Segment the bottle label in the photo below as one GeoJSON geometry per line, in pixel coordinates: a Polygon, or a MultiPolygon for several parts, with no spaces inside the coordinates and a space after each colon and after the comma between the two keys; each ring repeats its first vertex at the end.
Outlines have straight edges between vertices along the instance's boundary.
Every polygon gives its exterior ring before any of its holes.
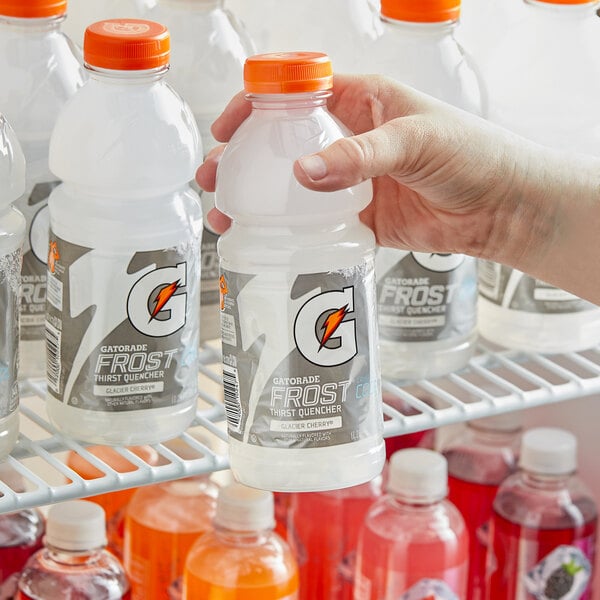
{"type": "Polygon", "coordinates": [[[561,545],[549,554],[524,576],[524,586],[529,594],[537,600],[551,600],[560,598],[562,600],[575,600],[582,598],[591,577],[591,563],[580,548],[566,545],[561,545]]]}
{"type": "Polygon", "coordinates": [[[19,400],[17,380],[18,360],[19,325],[19,291],[22,255],[21,250],[17,250],[0,257],[0,313],[3,319],[3,325],[0,329],[0,418],[5,418],[17,409],[19,400]]]}
{"type": "Polygon", "coordinates": [[[61,183],[57,181],[36,183],[29,187],[24,195],[16,201],[15,205],[26,218],[27,226],[27,233],[23,249],[23,261],[21,273],[20,328],[20,339],[26,341],[45,340],[46,280],[48,247],[49,221],[48,198],[53,189],[61,183]]]}
{"type": "Polygon", "coordinates": [[[427,342],[445,339],[466,337],[475,329],[477,300],[476,263],[474,259],[461,255],[408,252],[379,247],[376,260],[377,278],[377,292],[380,334],[382,339],[399,342],[427,342]]]}
{"type": "MultiPolygon", "coordinates": [[[[215,308],[215,312],[219,303],[219,260],[217,252],[217,243],[219,236],[208,228],[204,227],[201,246],[201,259],[202,263],[201,274],[201,306],[206,307],[210,306],[215,308]]],[[[214,316],[217,317],[217,311],[214,316]]]]}
{"type": "Polygon", "coordinates": [[[595,305],[579,298],[572,294],[541,281],[510,267],[489,261],[479,261],[479,290],[481,295],[490,302],[507,309],[518,311],[542,314],[557,314],[574,313],[599,309],[595,305]]]}
{"type": "Polygon", "coordinates": [[[373,415],[372,407],[381,392],[376,360],[372,356],[376,347],[376,326],[373,260],[368,260],[364,264],[338,271],[312,274],[263,273],[254,275],[223,271],[220,279],[224,390],[229,432],[234,439],[255,445],[283,448],[318,448],[349,443],[378,434],[381,424],[373,415]]]}
{"type": "Polygon", "coordinates": [[[48,390],[56,399],[69,405],[88,410],[115,412],[168,407],[187,400],[196,388],[199,306],[199,245],[197,241],[183,243],[178,247],[135,253],[120,253],[80,246],[61,239],[51,232],[48,262],[48,306],[46,328],[48,390]]]}

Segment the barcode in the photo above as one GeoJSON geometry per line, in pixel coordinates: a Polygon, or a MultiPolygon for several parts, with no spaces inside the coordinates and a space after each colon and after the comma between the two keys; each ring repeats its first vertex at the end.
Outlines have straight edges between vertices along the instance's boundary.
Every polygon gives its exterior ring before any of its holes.
{"type": "Polygon", "coordinates": [[[482,294],[497,301],[500,289],[500,272],[501,268],[500,264],[489,261],[481,260],[478,265],[478,275],[479,289],[482,294]]]}
{"type": "Polygon", "coordinates": [[[47,360],[47,384],[56,394],[60,394],[61,358],[61,332],[46,321],[46,338],[47,360]]]}
{"type": "Polygon", "coordinates": [[[236,432],[240,432],[241,428],[242,412],[239,391],[239,384],[237,368],[227,365],[223,365],[224,404],[229,430],[236,432]]]}

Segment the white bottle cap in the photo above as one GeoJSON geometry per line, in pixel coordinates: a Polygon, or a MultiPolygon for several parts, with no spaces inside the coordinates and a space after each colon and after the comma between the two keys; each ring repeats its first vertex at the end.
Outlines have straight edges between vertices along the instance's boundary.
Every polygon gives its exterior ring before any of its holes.
{"type": "Polygon", "coordinates": [[[76,551],[93,550],[107,545],[105,519],[105,512],[99,505],[88,501],[77,500],[66,502],[52,506],[48,512],[46,528],[46,543],[55,548],[70,551],[76,551]]]}
{"type": "Polygon", "coordinates": [[[390,472],[387,489],[391,493],[409,501],[422,502],[432,502],[445,498],[447,494],[447,461],[440,453],[425,449],[414,448],[401,450],[393,454],[390,460],[390,472]]]}
{"type": "Polygon", "coordinates": [[[520,459],[520,467],[525,470],[542,475],[562,475],[574,472],[577,467],[577,439],[571,432],[556,428],[536,428],[525,432],[522,439],[520,459]]]}
{"type": "Polygon", "coordinates": [[[0,113],[0,209],[7,207],[22,195],[25,190],[25,159],[15,133],[6,120],[4,116],[0,113]]]}
{"type": "Polygon", "coordinates": [[[274,513],[274,501],[272,492],[250,488],[235,482],[220,489],[217,501],[215,520],[215,525],[234,531],[259,531],[267,529],[271,529],[275,526],[274,513]]]}
{"type": "Polygon", "coordinates": [[[485,417],[468,422],[468,425],[476,429],[484,430],[493,432],[504,433],[516,432],[522,428],[522,414],[518,411],[510,411],[508,412],[489,417],[485,417]]]}

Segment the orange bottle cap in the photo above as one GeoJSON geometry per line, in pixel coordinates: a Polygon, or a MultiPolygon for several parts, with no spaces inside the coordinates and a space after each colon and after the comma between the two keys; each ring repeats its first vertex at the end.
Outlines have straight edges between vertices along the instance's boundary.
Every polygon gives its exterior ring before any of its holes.
{"type": "Polygon", "coordinates": [[[142,70],[151,69],[167,65],[169,61],[170,47],[170,38],[168,30],[165,26],[155,22],[137,19],[111,19],[97,22],[86,28],[84,39],[84,61],[89,65],[105,69],[122,70],[142,70]]]}
{"type": "Polygon", "coordinates": [[[65,14],[67,10],[67,0],[0,0],[0,15],[19,18],[43,18],[60,16],[65,14]]]}
{"type": "Polygon", "coordinates": [[[458,19],[460,14],[460,0],[381,0],[381,15],[390,19],[413,22],[438,22],[453,21],[458,19]]]}
{"type": "Polygon", "coordinates": [[[285,94],[323,91],[330,90],[333,85],[333,75],[331,61],[326,54],[314,52],[292,52],[288,53],[276,53],[257,55],[248,58],[245,63],[244,70],[244,82],[246,91],[250,93],[263,94],[285,94]]]}

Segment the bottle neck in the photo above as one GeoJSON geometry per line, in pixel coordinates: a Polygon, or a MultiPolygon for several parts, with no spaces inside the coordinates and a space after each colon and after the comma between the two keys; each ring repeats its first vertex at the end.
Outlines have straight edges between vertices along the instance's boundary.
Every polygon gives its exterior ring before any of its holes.
{"type": "Polygon", "coordinates": [[[474,441],[482,445],[501,446],[509,445],[521,434],[521,429],[516,429],[509,431],[502,431],[480,428],[472,425],[468,425],[469,431],[470,431],[474,441]]]}
{"type": "Polygon", "coordinates": [[[397,20],[386,16],[382,14],[381,19],[384,24],[391,28],[399,31],[404,35],[409,35],[425,37],[442,37],[453,33],[457,25],[458,21],[454,20],[438,22],[417,22],[397,20]]]}
{"type": "Polygon", "coordinates": [[[81,551],[71,551],[57,548],[47,543],[46,546],[48,557],[53,561],[60,564],[75,567],[80,566],[84,567],[96,561],[100,555],[104,550],[104,546],[94,549],[88,549],[81,551]]]}
{"type": "Polygon", "coordinates": [[[539,0],[524,0],[525,4],[533,8],[550,16],[553,15],[560,19],[569,18],[578,19],[582,17],[594,15],[596,10],[600,7],[600,0],[595,0],[580,4],[565,4],[546,2],[539,0]]]}
{"type": "Polygon", "coordinates": [[[219,540],[229,545],[242,546],[256,546],[264,544],[272,533],[272,529],[270,528],[256,531],[246,531],[248,532],[235,531],[219,525],[215,525],[214,530],[215,534],[219,540]]]}
{"type": "Polygon", "coordinates": [[[430,510],[436,507],[445,499],[446,495],[437,495],[423,496],[411,495],[404,492],[394,491],[389,491],[388,493],[395,503],[401,506],[405,509],[418,511],[420,512],[430,510]]]}
{"type": "Polygon", "coordinates": [[[574,474],[572,473],[567,474],[549,475],[535,473],[531,471],[523,470],[521,473],[522,480],[529,487],[545,491],[556,491],[567,488],[570,480],[574,474]]]}
{"type": "Polygon", "coordinates": [[[56,32],[60,31],[62,23],[67,16],[63,14],[58,16],[47,18],[23,18],[11,17],[0,15],[0,28],[8,29],[13,31],[17,31],[21,35],[39,36],[44,35],[50,32],[56,32]]]}
{"type": "Polygon", "coordinates": [[[258,110],[280,111],[303,110],[317,108],[326,106],[327,100],[333,93],[329,91],[323,91],[321,92],[315,92],[291,94],[248,94],[246,97],[252,104],[253,109],[258,110]]]}
{"type": "Polygon", "coordinates": [[[163,79],[167,73],[169,69],[168,65],[146,70],[116,70],[100,68],[86,63],[85,68],[90,73],[90,78],[105,84],[116,85],[148,85],[163,79]]]}

